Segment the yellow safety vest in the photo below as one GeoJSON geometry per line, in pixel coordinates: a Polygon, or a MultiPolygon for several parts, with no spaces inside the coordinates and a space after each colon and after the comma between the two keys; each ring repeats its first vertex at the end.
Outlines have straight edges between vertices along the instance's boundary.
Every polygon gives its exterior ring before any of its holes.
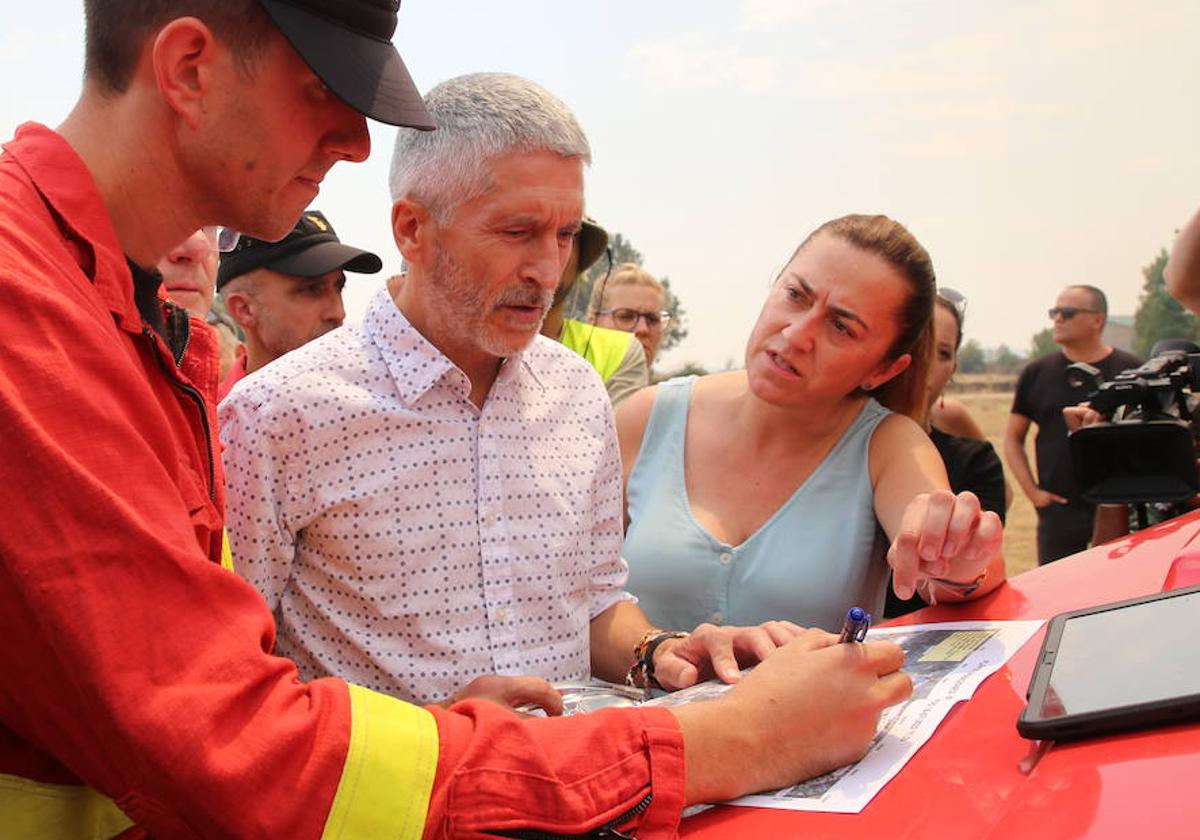
{"type": "Polygon", "coordinates": [[[571,319],[564,319],[563,327],[560,340],[562,344],[585,358],[597,371],[605,383],[617,372],[628,351],[629,345],[633,338],[632,333],[600,327],[571,319]]]}

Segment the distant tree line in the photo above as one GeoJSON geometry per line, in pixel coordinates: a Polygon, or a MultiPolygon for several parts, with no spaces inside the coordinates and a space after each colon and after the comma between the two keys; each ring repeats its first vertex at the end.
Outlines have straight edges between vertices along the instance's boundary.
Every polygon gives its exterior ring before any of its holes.
{"type": "Polygon", "coordinates": [[[1007,374],[1019,372],[1029,357],[1018,354],[1005,344],[992,348],[984,348],[975,339],[967,339],[959,350],[958,369],[961,373],[1000,373],[1007,374]]]}
{"type": "Polygon", "coordinates": [[[1153,346],[1160,339],[1173,338],[1197,341],[1197,319],[1183,308],[1181,304],[1167,293],[1163,274],[1168,258],[1168,252],[1163,248],[1152,262],[1143,269],[1144,282],[1138,310],[1135,315],[1133,347],[1135,354],[1147,359],[1153,346]]]}

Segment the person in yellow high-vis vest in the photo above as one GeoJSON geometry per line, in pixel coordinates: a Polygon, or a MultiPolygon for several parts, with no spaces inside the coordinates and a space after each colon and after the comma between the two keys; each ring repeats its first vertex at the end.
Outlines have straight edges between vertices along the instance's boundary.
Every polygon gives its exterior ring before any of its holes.
{"type": "Polygon", "coordinates": [[[631,333],[597,326],[565,316],[566,306],[582,274],[605,253],[608,241],[607,232],[593,220],[585,217],[573,244],[571,254],[554,297],[554,302],[543,323],[542,334],[560,342],[580,355],[596,370],[604,384],[614,406],[648,384],[648,368],[643,348],[631,333]]]}

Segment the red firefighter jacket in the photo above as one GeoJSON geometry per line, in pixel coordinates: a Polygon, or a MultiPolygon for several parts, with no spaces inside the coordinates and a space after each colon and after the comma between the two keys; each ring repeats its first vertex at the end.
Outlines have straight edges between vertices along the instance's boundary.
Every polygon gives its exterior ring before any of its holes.
{"type": "Polygon", "coordinates": [[[333,678],[301,683],[292,663],[272,655],[273,619],[254,588],[220,565],[223,497],[212,406],[217,364],[212,333],[168,308],[165,337],[146,325],[134,301],[134,281],[90,172],[64,139],[43,126],[23,125],[0,159],[0,490],[0,825],[22,837],[288,838],[467,837],[531,828],[566,834],[584,833],[610,822],[649,838],[674,835],[683,796],[683,743],[673,716],[661,710],[615,711],[581,719],[526,721],[485,702],[424,710],[333,678]]]}

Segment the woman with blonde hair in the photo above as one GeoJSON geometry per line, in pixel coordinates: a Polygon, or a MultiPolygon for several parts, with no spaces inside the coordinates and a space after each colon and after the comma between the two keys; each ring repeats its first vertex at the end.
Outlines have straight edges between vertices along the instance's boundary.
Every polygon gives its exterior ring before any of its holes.
{"type": "Polygon", "coordinates": [[[921,425],[927,406],[927,377],[932,345],[931,320],[936,284],[928,253],[904,227],[885,216],[846,216],[823,224],[803,241],[777,279],[747,343],[745,370],[668,381],[633,396],[617,414],[625,472],[628,527],[624,553],[631,569],[628,585],[652,621],[663,626],[694,626],[701,622],[749,624],[778,619],[837,631],[849,606],[857,604],[879,615],[890,572],[901,598],[919,590],[931,602],[976,598],[1002,583],[1001,524],[971,493],[951,494],[940,457],[921,425]]]}
{"type": "Polygon", "coordinates": [[[648,367],[652,365],[670,322],[671,315],[666,307],[666,290],[655,277],[635,263],[623,263],[615,267],[606,281],[595,284],[589,306],[589,322],[599,326],[633,333],[643,347],[648,367]]]}

